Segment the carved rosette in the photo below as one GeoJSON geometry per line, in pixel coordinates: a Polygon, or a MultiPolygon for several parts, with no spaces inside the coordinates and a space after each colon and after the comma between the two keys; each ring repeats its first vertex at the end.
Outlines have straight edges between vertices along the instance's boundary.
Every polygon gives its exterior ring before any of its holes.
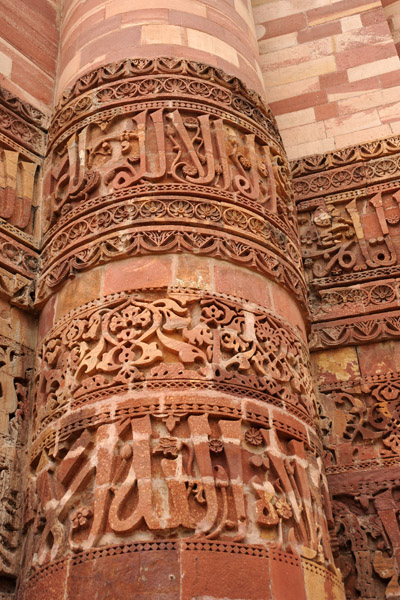
{"type": "Polygon", "coordinates": [[[177,59],[137,59],[103,67],[81,78],[59,106],[50,128],[50,149],[45,185],[47,231],[42,256],[42,273],[38,285],[37,302],[41,302],[69,276],[108,261],[135,255],[185,252],[218,257],[251,268],[279,282],[304,303],[305,295],[289,168],[272,115],[259,97],[236,79],[208,66],[177,59]]]}

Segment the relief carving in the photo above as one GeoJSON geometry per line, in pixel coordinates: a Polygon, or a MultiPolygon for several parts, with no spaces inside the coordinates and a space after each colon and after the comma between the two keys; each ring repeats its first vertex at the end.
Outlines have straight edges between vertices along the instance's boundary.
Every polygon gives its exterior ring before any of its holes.
{"type": "Polygon", "coordinates": [[[239,86],[234,78],[225,77],[210,67],[186,61],[162,58],[155,60],[134,60],[96,70],[80,81],[66,96],[53,122],[50,135],[53,139],[45,174],[46,219],[47,227],[43,252],[43,271],[38,285],[37,306],[41,305],[51,292],[69,276],[103,262],[126,256],[167,252],[193,252],[235,261],[263,273],[284,285],[304,304],[305,294],[289,165],[268,111],[258,96],[239,86]],[[152,226],[156,218],[161,230],[156,232],[152,226]]]}
{"type": "Polygon", "coordinates": [[[352,319],[343,319],[336,321],[324,323],[317,323],[312,326],[312,330],[310,338],[310,349],[315,350],[325,348],[331,348],[362,343],[366,343],[379,340],[398,339],[400,332],[400,314],[398,310],[386,313],[378,314],[365,317],[356,317],[352,319]]]}
{"type": "Polygon", "coordinates": [[[314,322],[323,321],[328,318],[337,317],[344,318],[349,316],[375,312],[383,309],[386,311],[399,307],[399,280],[387,280],[346,287],[337,287],[319,291],[311,295],[310,302],[312,309],[314,322]]]}
{"type": "Polygon", "coordinates": [[[357,381],[352,381],[336,385],[333,391],[320,392],[319,397],[324,425],[324,446],[328,450],[326,466],[329,472],[335,472],[344,465],[351,466],[353,462],[358,460],[371,461],[373,465],[378,460],[384,460],[399,459],[400,451],[400,421],[399,417],[400,403],[400,379],[398,373],[389,373],[385,375],[372,375],[357,381]]]}
{"type": "Polygon", "coordinates": [[[324,439],[325,458],[339,548],[338,564],[343,574],[346,590],[346,597],[353,600],[360,598],[388,599],[400,597],[399,574],[399,528],[398,519],[400,482],[396,474],[400,460],[400,423],[398,416],[400,387],[398,373],[375,374],[359,379],[332,385],[332,392],[322,387],[319,397],[321,422],[324,439]]]}
{"type": "Polygon", "coordinates": [[[361,496],[351,495],[334,495],[333,508],[340,552],[339,565],[343,574],[346,588],[346,597],[352,600],[363,598],[369,598],[379,600],[400,598],[399,569],[399,545],[400,533],[397,514],[399,509],[399,489],[397,485],[388,489],[382,489],[371,494],[361,496]]]}
{"type": "Polygon", "coordinates": [[[20,571],[23,500],[23,488],[21,484],[21,464],[15,447],[2,438],[2,447],[0,457],[0,496],[1,500],[0,521],[0,576],[16,579],[20,571]]]}
{"type": "Polygon", "coordinates": [[[323,480],[320,463],[314,456],[306,452],[303,443],[278,438],[272,430],[254,428],[240,420],[214,419],[204,415],[191,415],[175,426],[150,416],[124,419],[113,424],[100,426],[96,431],[84,430],[52,454],[42,453],[33,476],[36,482],[37,504],[32,524],[34,561],[38,566],[62,556],[69,551],[77,552],[102,545],[102,540],[118,539],[131,535],[136,531],[147,531],[151,539],[162,531],[199,539],[241,541],[258,538],[258,544],[265,544],[265,539],[276,542],[278,548],[291,549],[302,556],[334,568],[329,543],[328,526],[323,511],[330,510],[327,495],[322,496],[323,480]]]}
{"type": "Polygon", "coordinates": [[[33,356],[31,351],[2,336],[0,340],[0,438],[1,442],[0,461],[0,576],[7,578],[12,589],[14,580],[18,577],[20,571],[22,542],[23,492],[22,474],[25,464],[25,458],[23,447],[27,439],[27,427],[26,416],[29,412],[29,376],[32,371],[33,356]]]}
{"type": "Polygon", "coordinates": [[[390,138],[375,140],[343,148],[336,149],[321,155],[318,154],[298,159],[291,161],[291,170],[294,178],[299,178],[306,174],[330,170],[336,167],[345,166],[363,161],[370,161],[382,157],[398,153],[400,149],[400,136],[391,136],[390,138]]]}
{"type": "Polygon", "coordinates": [[[372,195],[370,190],[365,190],[356,198],[348,199],[332,196],[318,202],[316,206],[305,207],[299,216],[300,232],[306,278],[309,283],[309,293],[313,322],[310,344],[312,350],[369,342],[374,340],[397,339],[399,332],[398,326],[399,310],[398,282],[393,277],[399,274],[399,229],[400,219],[398,189],[392,188],[387,191],[378,189],[372,195]]]}
{"type": "Polygon", "coordinates": [[[156,94],[160,97],[189,96],[206,100],[217,105],[231,106],[236,111],[260,124],[271,137],[280,141],[280,137],[274,117],[269,108],[255,91],[248,88],[241,80],[210,65],[178,58],[160,57],[155,59],[137,58],[101,66],[78,79],[72,88],[65,90],[49,130],[50,139],[56,137],[65,125],[75,118],[84,115],[99,102],[119,102],[123,99],[135,99],[139,97],[154,96],[156,94]],[[94,94],[88,94],[100,86],[100,91],[94,94]]]}
{"type": "Polygon", "coordinates": [[[23,147],[33,152],[39,156],[43,156],[45,151],[45,134],[42,130],[28,122],[13,111],[0,103],[0,131],[5,134],[6,137],[14,140],[23,147]]]}
{"type": "Polygon", "coordinates": [[[373,270],[373,274],[379,273],[379,269],[397,266],[400,249],[398,245],[400,216],[398,200],[398,191],[394,193],[379,193],[367,198],[361,198],[358,202],[354,199],[344,204],[326,203],[319,206],[311,213],[302,213],[300,219],[300,231],[306,270],[310,281],[321,280],[325,283],[329,278],[331,285],[335,285],[335,279],[343,281],[343,275],[373,270]]]}
{"type": "Polygon", "coordinates": [[[379,362],[381,342],[389,339],[394,364],[397,356],[395,346],[400,334],[398,281],[399,269],[399,190],[400,154],[399,135],[388,138],[298,160],[292,163],[295,194],[298,204],[301,242],[312,313],[311,350],[325,350],[319,357],[322,363],[333,364],[329,378],[337,379],[335,383],[321,382],[318,398],[324,457],[333,509],[337,540],[337,563],[343,575],[347,598],[352,600],[400,598],[399,567],[399,489],[398,466],[400,462],[399,375],[396,370],[383,371],[379,362]],[[334,349],[346,356],[345,346],[351,346],[348,357],[354,351],[359,358],[357,367],[364,375],[355,378],[334,369],[334,349]],[[375,364],[365,358],[378,356],[375,364]]]}
{"type": "Polygon", "coordinates": [[[0,102],[11,110],[16,114],[42,129],[46,129],[48,124],[46,115],[33,106],[17,97],[8,90],[4,88],[0,87],[0,102]]]}
{"type": "Polygon", "coordinates": [[[33,236],[35,223],[36,201],[35,197],[38,173],[38,161],[33,158],[32,162],[26,159],[21,147],[20,151],[7,150],[8,144],[0,142],[0,268],[0,294],[8,299],[14,304],[28,309],[33,304],[34,277],[38,269],[38,245],[33,236]]]}
{"type": "Polygon", "coordinates": [[[114,390],[132,383],[140,387],[147,381],[162,379],[183,379],[216,382],[220,385],[239,386],[254,390],[296,414],[309,418],[314,414],[314,397],[306,348],[302,342],[284,322],[262,310],[245,310],[238,304],[222,297],[196,293],[177,292],[166,297],[156,293],[144,295],[119,294],[81,308],[73,314],[46,338],[39,356],[37,392],[35,408],[39,428],[74,407],[78,407],[93,393],[103,390],[114,390]]]}
{"type": "Polygon", "coordinates": [[[177,109],[130,109],[132,116],[111,118],[106,124],[100,122],[84,127],[80,133],[73,134],[59,150],[54,153],[48,188],[51,201],[50,226],[67,208],[63,208],[66,202],[71,203],[88,198],[88,193],[96,189],[100,184],[104,194],[136,186],[145,182],[160,183],[201,185],[210,194],[214,188],[218,192],[230,192],[233,201],[242,200],[257,208],[282,213],[282,218],[295,230],[292,195],[288,165],[283,153],[276,145],[269,146],[253,133],[241,133],[228,113],[224,118],[218,118],[195,104],[191,110],[177,109]]]}

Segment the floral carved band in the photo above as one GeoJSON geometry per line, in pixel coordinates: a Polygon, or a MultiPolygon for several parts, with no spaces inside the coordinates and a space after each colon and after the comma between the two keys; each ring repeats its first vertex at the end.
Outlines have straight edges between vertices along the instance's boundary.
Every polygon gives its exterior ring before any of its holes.
{"type": "MultiPolygon", "coordinates": [[[[312,432],[315,413],[315,402],[306,347],[288,324],[259,307],[244,309],[239,302],[222,295],[178,290],[166,296],[165,292],[129,293],[115,294],[81,307],[65,317],[45,338],[39,356],[37,390],[35,408],[34,444],[51,446],[54,442],[54,430],[51,426],[55,419],[64,419],[68,431],[76,423],[78,428],[84,412],[92,412],[93,405],[117,394],[120,398],[131,397],[130,391],[135,390],[135,399],[153,389],[151,402],[143,396],[134,412],[150,412],[155,409],[154,396],[159,389],[172,390],[215,390],[235,397],[236,411],[245,397],[276,408],[274,415],[278,429],[286,427],[278,422],[282,410],[292,415],[292,428],[298,430],[298,436],[309,444],[304,423],[311,428],[312,445],[318,445],[312,432]]],[[[190,407],[179,398],[162,409],[172,415],[199,410],[201,402],[190,407]]],[[[230,410],[220,397],[206,409],[222,414],[230,410]]]]}

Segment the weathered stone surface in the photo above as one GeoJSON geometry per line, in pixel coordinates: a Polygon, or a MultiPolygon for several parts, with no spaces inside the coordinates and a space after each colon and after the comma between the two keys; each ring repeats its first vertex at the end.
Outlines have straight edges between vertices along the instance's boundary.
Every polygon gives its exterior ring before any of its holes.
{"type": "Polygon", "coordinates": [[[398,476],[400,440],[399,401],[398,287],[397,272],[399,268],[398,228],[399,221],[398,202],[399,146],[397,136],[385,140],[352,147],[320,157],[310,157],[292,164],[296,175],[294,187],[297,192],[301,237],[312,310],[312,331],[310,341],[314,371],[319,389],[317,394],[327,474],[337,538],[337,562],[343,574],[348,598],[396,598],[400,595],[398,546],[400,537],[398,519],[400,482],[398,476]]]}
{"type": "Polygon", "coordinates": [[[260,63],[249,1],[175,0],[64,2],[56,87],[57,107],[51,112],[58,27],[55,1],[39,0],[13,7],[9,0],[0,0],[4,40],[0,42],[0,571],[0,600],[115,600],[125,598],[260,600],[400,599],[399,357],[400,317],[400,143],[398,137],[398,97],[397,0],[313,0],[311,7],[279,0],[253,0],[262,57],[260,63]],[[291,158],[301,156],[289,164],[275,119],[262,97],[262,72],[291,158]],[[25,35],[35,14],[35,40],[25,35]]]}
{"type": "Polygon", "coordinates": [[[309,600],[316,586],[332,597],[343,598],[340,575],[335,566],[331,548],[333,521],[315,419],[317,411],[305,338],[305,290],[289,169],[272,117],[260,98],[237,80],[213,69],[187,60],[131,60],[97,69],[67,92],[50,126],[50,151],[43,171],[48,211],[35,306],[44,306],[40,323],[30,447],[24,571],[20,583],[20,599],[41,598],[45,595],[44,581],[63,588],[65,599],[112,594],[119,596],[173,598],[214,597],[285,600],[295,584],[302,598],[309,600]]]}

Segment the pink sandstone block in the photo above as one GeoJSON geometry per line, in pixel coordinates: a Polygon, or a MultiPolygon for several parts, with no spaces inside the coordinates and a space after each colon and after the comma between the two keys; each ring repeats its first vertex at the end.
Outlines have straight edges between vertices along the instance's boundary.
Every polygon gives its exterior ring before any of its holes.
{"type": "Polygon", "coordinates": [[[266,33],[262,36],[261,40],[270,38],[282,35],[293,32],[299,31],[303,29],[307,26],[307,19],[304,13],[292,15],[289,17],[285,17],[276,19],[272,21],[265,23],[266,33]]]}

